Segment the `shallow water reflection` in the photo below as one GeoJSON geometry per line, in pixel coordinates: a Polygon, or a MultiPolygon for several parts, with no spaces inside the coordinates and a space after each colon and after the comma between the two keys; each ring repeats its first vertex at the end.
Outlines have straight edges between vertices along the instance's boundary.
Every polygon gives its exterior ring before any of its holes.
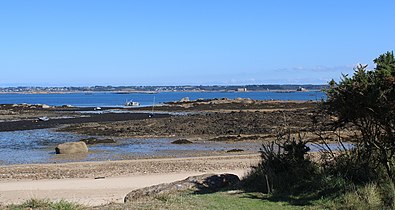
{"type": "Polygon", "coordinates": [[[255,152],[259,150],[261,143],[255,142],[242,142],[232,143],[205,141],[199,141],[192,144],[179,145],[170,143],[175,139],[163,138],[140,139],[136,138],[116,138],[117,143],[105,144],[88,145],[89,149],[89,154],[74,155],[56,155],[54,149],[58,144],[66,142],[78,141],[83,138],[87,138],[87,136],[69,133],[57,132],[51,129],[41,129],[37,130],[33,130],[6,132],[0,132],[0,165],[17,164],[44,163],[53,163],[81,161],[95,161],[112,160],[133,159],[147,157],[184,157],[198,155],[203,155],[215,152],[222,153],[234,148],[241,149],[246,151],[255,152]]]}
{"type": "MultiPolygon", "coordinates": [[[[83,138],[87,138],[89,136],[60,132],[56,132],[51,129],[41,129],[37,130],[32,130],[5,132],[0,132],[0,165],[42,163],[56,163],[82,161],[93,161],[116,160],[144,158],[169,157],[184,157],[215,154],[223,154],[227,151],[233,149],[241,149],[247,152],[257,152],[263,143],[258,141],[254,142],[247,141],[230,143],[225,142],[203,141],[204,140],[197,141],[192,144],[170,144],[175,139],[165,138],[115,138],[117,143],[89,145],[89,153],[85,154],[61,155],[56,155],[54,149],[59,143],[78,141],[83,138]]],[[[323,145],[312,144],[308,144],[312,152],[321,150],[323,145]]],[[[339,144],[328,144],[334,150],[338,150],[339,144]]],[[[347,149],[351,148],[353,144],[346,144],[347,149]]]]}

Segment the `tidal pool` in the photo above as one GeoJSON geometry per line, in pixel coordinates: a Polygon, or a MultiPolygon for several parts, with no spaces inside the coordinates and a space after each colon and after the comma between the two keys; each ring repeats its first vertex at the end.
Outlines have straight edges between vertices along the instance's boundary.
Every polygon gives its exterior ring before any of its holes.
{"type": "Polygon", "coordinates": [[[239,142],[233,143],[206,141],[198,141],[192,144],[177,145],[170,143],[176,139],[166,138],[113,138],[118,142],[110,144],[104,144],[88,145],[89,153],[78,155],[61,155],[55,154],[55,147],[61,143],[78,141],[83,138],[87,138],[88,136],[62,132],[57,132],[52,129],[39,129],[37,130],[32,130],[5,132],[0,132],[0,165],[19,164],[48,163],[56,163],[80,161],[93,161],[116,160],[128,159],[166,157],[184,157],[211,154],[222,153],[232,149],[241,149],[248,152],[257,152],[262,144],[258,142],[239,142]]]}
{"type": "MultiPolygon", "coordinates": [[[[117,143],[88,145],[89,153],[77,155],[61,155],[55,154],[55,147],[60,143],[78,141],[83,138],[92,137],[88,136],[62,132],[57,132],[53,129],[40,129],[36,130],[31,130],[4,132],[0,132],[0,165],[19,164],[50,163],[58,163],[82,161],[94,161],[117,160],[147,158],[174,157],[183,157],[198,156],[218,154],[225,154],[227,150],[237,149],[241,149],[249,153],[253,153],[258,152],[263,142],[255,141],[246,141],[230,143],[231,142],[196,141],[192,144],[170,144],[176,139],[168,138],[114,138],[117,143]]],[[[312,152],[322,151],[323,145],[317,144],[308,144],[312,152]]],[[[334,150],[339,150],[339,144],[329,144],[329,147],[334,150]]],[[[346,149],[352,148],[352,144],[345,144],[346,149]]]]}

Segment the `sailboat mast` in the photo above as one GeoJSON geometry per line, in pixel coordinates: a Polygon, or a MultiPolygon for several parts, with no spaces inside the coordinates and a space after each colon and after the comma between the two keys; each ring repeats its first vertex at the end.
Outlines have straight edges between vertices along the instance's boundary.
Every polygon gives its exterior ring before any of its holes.
{"type": "Polygon", "coordinates": [[[154,110],[155,100],[155,95],[154,97],[152,107],[152,116],[154,114],[154,110]]]}

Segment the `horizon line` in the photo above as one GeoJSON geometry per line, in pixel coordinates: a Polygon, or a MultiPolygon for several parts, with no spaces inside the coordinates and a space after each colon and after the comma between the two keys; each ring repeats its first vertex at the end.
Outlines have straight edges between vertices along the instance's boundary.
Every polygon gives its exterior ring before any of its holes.
{"type": "Polygon", "coordinates": [[[208,84],[202,85],[204,84],[195,85],[191,84],[175,85],[69,85],[71,86],[63,85],[7,85],[0,85],[0,88],[23,88],[27,87],[34,88],[39,88],[70,87],[77,87],[75,88],[84,87],[172,87],[193,86],[193,87],[206,86],[208,87],[213,86],[229,87],[236,86],[268,86],[272,85],[287,86],[300,86],[304,85],[315,86],[321,86],[328,85],[328,83],[317,84],[305,83],[285,83],[281,84],[275,83],[269,83],[265,84],[231,84],[227,85],[223,84],[214,84],[206,85],[208,84]]]}

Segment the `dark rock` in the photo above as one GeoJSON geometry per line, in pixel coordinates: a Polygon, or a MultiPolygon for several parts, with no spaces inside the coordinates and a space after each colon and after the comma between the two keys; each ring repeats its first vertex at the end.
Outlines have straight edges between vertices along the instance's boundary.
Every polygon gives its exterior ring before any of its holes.
{"type": "Polygon", "coordinates": [[[238,176],[233,174],[222,174],[218,175],[214,174],[204,174],[206,175],[195,176],[189,177],[183,180],[170,183],[156,185],[148,187],[135,190],[132,191],[125,196],[124,201],[125,203],[129,202],[143,198],[155,196],[180,192],[188,190],[193,190],[197,192],[215,192],[227,187],[231,187],[235,186],[239,184],[240,180],[238,176]]]}
{"type": "Polygon", "coordinates": [[[230,135],[226,136],[219,136],[208,140],[213,141],[236,141],[238,138],[235,136],[230,135]]]}
{"type": "Polygon", "coordinates": [[[241,149],[230,149],[232,150],[228,150],[227,153],[238,152],[242,152],[245,150],[241,149]]]}
{"type": "Polygon", "coordinates": [[[97,144],[112,143],[116,143],[116,141],[112,139],[106,138],[108,139],[99,139],[92,137],[88,138],[79,140],[82,142],[84,142],[88,145],[97,144]]]}
{"type": "Polygon", "coordinates": [[[105,179],[105,177],[96,177],[93,179],[105,179]]]}
{"type": "Polygon", "coordinates": [[[175,144],[192,144],[193,142],[186,139],[180,139],[176,140],[170,143],[175,144]]]}

